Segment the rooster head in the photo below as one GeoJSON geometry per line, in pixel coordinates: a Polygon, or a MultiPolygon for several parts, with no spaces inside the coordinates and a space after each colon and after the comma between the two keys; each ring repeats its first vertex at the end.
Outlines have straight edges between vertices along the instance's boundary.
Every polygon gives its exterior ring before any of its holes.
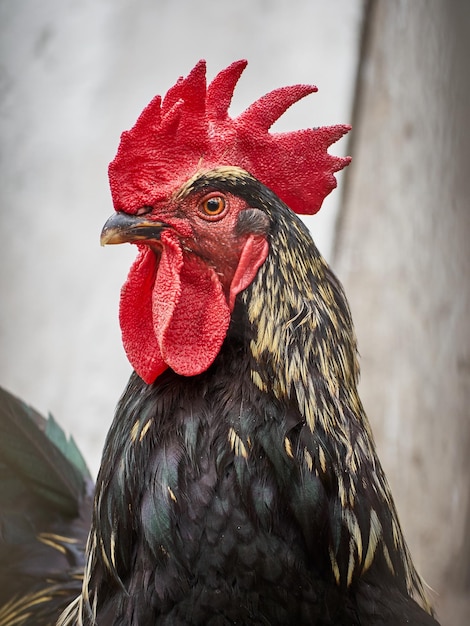
{"type": "Polygon", "coordinates": [[[249,191],[255,183],[269,189],[295,212],[309,215],[318,211],[324,198],[336,185],[334,173],[348,164],[350,159],[328,155],[327,148],[350,129],[345,125],[302,130],[288,133],[269,133],[270,126],[294,103],[317,89],[313,86],[297,85],[278,89],[262,97],[236,118],[230,118],[228,110],[235,86],[247,61],[234,62],[206,86],[205,63],[201,60],[186,78],[180,78],[163,99],[158,96],[146,107],[131,130],[123,133],[117,154],[108,169],[115,212],[105,225],[101,237],[102,244],[130,242],[138,245],[139,253],[121,293],[120,318],[124,347],[131,364],[144,381],[151,384],[168,366],[181,375],[192,376],[205,371],[215,359],[226,336],[237,294],[249,286],[269,254],[269,219],[261,204],[252,201],[249,191]]]}

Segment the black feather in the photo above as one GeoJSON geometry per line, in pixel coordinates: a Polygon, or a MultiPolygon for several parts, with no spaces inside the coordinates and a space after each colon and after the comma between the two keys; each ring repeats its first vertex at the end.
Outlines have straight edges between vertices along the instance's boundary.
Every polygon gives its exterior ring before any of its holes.
{"type": "Polygon", "coordinates": [[[32,408],[5,390],[0,387],[0,462],[9,469],[12,476],[16,476],[29,485],[30,489],[45,501],[66,515],[74,516],[78,514],[77,504],[85,489],[86,483],[91,477],[84,461],[73,439],[67,440],[63,431],[51,415],[47,420],[32,408]]]}
{"type": "Polygon", "coordinates": [[[349,310],[341,286],[316,249],[306,228],[275,195],[247,174],[214,170],[189,182],[184,193],[215,189],[237,194],[248,202],[247,215],[239,220],[238,233],[263,232],[269,240],[270,252],[251,285],[237,297],[227,337],[213,365],[202,374],[188,378],[167,370],[148,386],[134,373],[120,402],[106,442],[97,487],[82,608],[72,607],[62,625],[70,625],[81,617],[85,625],[156,624],[160,625],[291,624],[359,626],[394,624],[438,625],[430,613],[422,582],[414,568],[400,528],[390,491],[377,457],[370,429],[357,393],[358,371],[355,339],[349,310]]]}
{"type": "MultiPolygon", "coordinates": [[[[213,364],[199,376],[183,377],[168,369],[149,386],[134,373],[120,402],[106,441],[96,489],[82,593],[59,620],[60,626],[214,625],[272,625],[362,626],[402,624],[436,626],[421,580],[412,563],[357,389],[359,374],[351,316],[342,288],[316,249],[306,228],[272,192],[242,171],[222,168],[191,179],[183,193],[216,189],[240,195],[249,205],[236,227],[237,234],[262,233],[269,241],[270,253],[251,285],[237,296],[227,337],[213,364]]],[[[47,624],[45,615],[55,616],[79,581],[89,501],[86,488],[89,481],[81,459],[52,420],[46,423],[32,410],[6,394],[4,415],[5,453],[0,469],[6,474],[6,514],[2,518],[5,563],[13,557],[15,586],[32,591],[0,609],[0,624],[47,624]],[[26,612],[38,593],[42,604],[35,616],[14,623],[5,613],[26,612]],[[52,597],[49,614],[45,603],[52,597]],[[60,601],[54,596],[61,589],[60,601]]],[[[15,594],[3,568],[0,593],[15,594]]]]}
{"type": "Polygon", "coordinates": [[[85,544],[90,522],[93,484],[87,468],[73,440],[67,440],[64,433],[51,416],[47,419],[10,393],[0,388],[0,626],[41,625],[54,623],[62,610],[80,591],[83,574],[85,544]]]}

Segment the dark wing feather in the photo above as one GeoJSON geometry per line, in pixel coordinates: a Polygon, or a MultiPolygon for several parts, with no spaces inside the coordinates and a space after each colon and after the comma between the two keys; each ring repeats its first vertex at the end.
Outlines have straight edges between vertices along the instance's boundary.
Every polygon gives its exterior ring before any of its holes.
{"type": "Polygon", "coordinates": [[[85,489],[86,484],[91,478],[85,463],[73,439],[67,440],[63,431],[50,415],[47,420],[32,408],[5,390],[0,388],[0,461],[4,467],[8,468],[11,475],[28,484],[29,488],[48,503],[67,515],[77,515],[78,511],[77,505],[85,489]]]}
{"type": "Polygon", "coordinates": [[[63,607],[80,592],[84,560],[84,550],[90,522],[92,503],[92,481],[85,463],[73,440],[67,440],[63,431],[51,416],[47,419],[15,396],[0,388],[0,626],[28,624],[37,625],[55,623],[63,607]]]}

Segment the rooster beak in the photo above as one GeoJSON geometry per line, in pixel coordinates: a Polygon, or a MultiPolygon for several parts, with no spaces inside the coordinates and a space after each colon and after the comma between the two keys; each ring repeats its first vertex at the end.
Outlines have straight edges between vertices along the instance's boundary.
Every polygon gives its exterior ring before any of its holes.
{"type": "Polygon", "coordinates": [[[118,211],[107,220],[102,230],[100,240],[102,246],[113,244],[119,244],[128,242],[133,243],[140,241],[159,240],[163,228],[168,227],[165,223],[148,219],[145,215],[132,215],[118,211]]]}

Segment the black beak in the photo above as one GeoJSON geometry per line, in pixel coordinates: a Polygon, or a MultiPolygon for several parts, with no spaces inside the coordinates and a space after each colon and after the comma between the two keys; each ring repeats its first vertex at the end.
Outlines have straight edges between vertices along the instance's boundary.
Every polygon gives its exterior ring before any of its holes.
{"type": "Polygon", "coordinates": [[[132,215],[118,211],[107,220],[102,230],[100,241],[101,245],[119,244],[129,242],[160,240],[161,231],[168,225],[163,222],[149,220],[146,215],[132,215]]]}

